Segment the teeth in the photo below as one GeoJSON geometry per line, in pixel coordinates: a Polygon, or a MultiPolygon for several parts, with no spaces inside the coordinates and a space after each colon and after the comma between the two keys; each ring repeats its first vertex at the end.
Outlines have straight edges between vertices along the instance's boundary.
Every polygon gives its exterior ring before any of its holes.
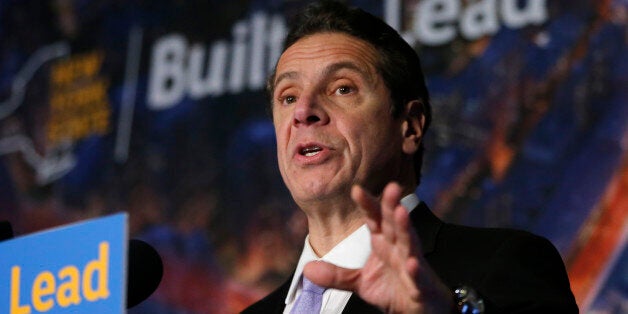
{"type": "Polygon", "coordinates": [[[313,147],[307,147],[302,149],[301,152],[302,155],[309,157],[317,155],[321,150],[322,152],[322,148],[315,146],[313,147]]]}

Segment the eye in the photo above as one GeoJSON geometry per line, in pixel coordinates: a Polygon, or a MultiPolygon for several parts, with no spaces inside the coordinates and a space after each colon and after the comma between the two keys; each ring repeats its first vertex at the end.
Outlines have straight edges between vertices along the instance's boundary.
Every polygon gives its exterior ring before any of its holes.
{"type": "Polygon", "coordinates": [[[286,96],[282,96],[277,98],[278,102],[283,105],[289,105],[294,103],[297,101],[297,97],[292,95],[288,95],[286,96]]]}
{"type": "Polygon", "coordinates": [[[354,89],[352,87],[348,86],[344,85],[346,86],[340,86],[340,87],[336,89],[336,93],[342,95],[350,94],[350,93],[354,91],[354,89]]]}

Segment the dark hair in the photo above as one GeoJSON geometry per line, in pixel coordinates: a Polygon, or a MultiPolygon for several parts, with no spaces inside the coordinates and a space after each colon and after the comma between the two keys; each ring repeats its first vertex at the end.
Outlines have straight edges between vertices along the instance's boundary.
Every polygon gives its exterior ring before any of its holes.
{"type": "MultiPolygon", "coordinates": [[[[360,39],[372,45],[379,55],[379,62],[375,66],[382,77],[391,94],[393,106],[391,110],[393,116],[398,117],[402,114],[406,103],[413,100],[420,100],[423,105],[423,113],[425,117],[425,123],[423,129],[423,135],[431,122],[431,109],[429,101],[429,94],[425,82],[419,58],[415,50],[401,37],[399,33],[379,18],[359,8],[351,8],[337,1],[320,1],[308,5],[295,19],[285,40],[283,51],[304,37],[318,33],[343,33],[360,39]]],[[[420,175],[424,149],[422,141],[419,150],[414,156],[417,185],[420,181],[420,175]]],[[[268,91],[272,97],[274,90],[274,78],[275,74],[273,71],[268,82],[268,91]]]]}

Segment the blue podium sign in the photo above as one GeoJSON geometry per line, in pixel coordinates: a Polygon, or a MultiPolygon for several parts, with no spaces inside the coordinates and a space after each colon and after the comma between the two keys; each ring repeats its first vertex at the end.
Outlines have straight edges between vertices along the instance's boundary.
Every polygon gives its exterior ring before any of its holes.
{"type": "Polygon", "coordinates": [[[19,314],[42,313],[102,313],[113,314],[124,313],[126,301],[127,213],[122,213],[59,227],[6,241],[0,243],[0,313],[19,314]]]}

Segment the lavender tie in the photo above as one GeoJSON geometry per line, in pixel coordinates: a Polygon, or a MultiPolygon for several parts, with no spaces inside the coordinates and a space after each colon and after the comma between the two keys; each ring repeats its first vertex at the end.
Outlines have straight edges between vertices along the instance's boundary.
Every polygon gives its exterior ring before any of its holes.
{"type": "Polygon", "coordinates": [[[302,279],[303,283],[303,287],[301,293],[297,299],[290,313],[293,314],[308,314],[319,313],[321,308],[323,294],[326,289],[315,284],[303,276],[302,279]]]}

